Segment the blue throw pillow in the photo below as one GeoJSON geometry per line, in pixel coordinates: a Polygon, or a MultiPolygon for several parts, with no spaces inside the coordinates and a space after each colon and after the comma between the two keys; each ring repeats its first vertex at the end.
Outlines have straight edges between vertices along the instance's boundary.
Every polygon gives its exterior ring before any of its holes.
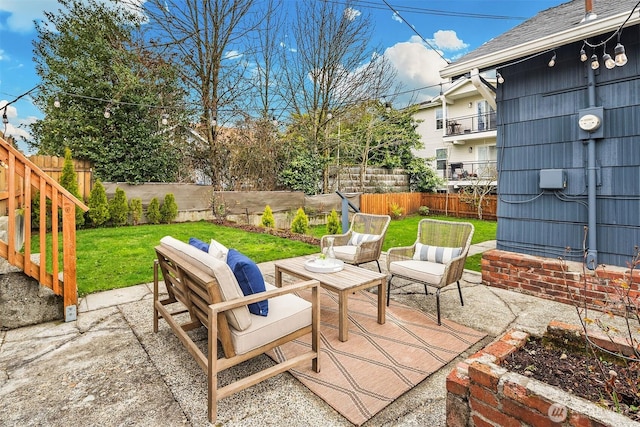
{"type": "MultiPolygon", "coordinates": [[[[239,285],[245,296],[266,291],[264,279],[256,263],[243,254],[234,249],[229,249],[227,256],[227,263],[233,272],[239,285]]],[[[250,304],[248,306],[250,312],[257,315],[267,316],[268,312],[268,300],[265,300],[250,304]]]]}
{"type": "Polygon", "coordinates": [[[189,245],[193,246],[205,252],[209,252],[209,244],[206,243],[196,238],[192,237],[188,240],[189,245]]]}

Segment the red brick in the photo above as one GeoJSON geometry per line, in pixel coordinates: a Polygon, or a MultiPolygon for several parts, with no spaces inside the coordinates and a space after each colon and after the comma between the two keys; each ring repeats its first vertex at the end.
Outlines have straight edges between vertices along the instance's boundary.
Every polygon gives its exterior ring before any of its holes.
{"type": "Polygon", "coordinates": [[[513,382],[508,381],[503,384],[503,393],[505,397],[521,404],[528,408],[532,408],[542,414],[547,414],[550,406],[549,402],[534,394],[530,394],[528,390],[523,386],[513,382]]]}
{"type": "Polygon", "coordinates": [[[509,399],[503,399],[501,403],[502,412],[506,415],[511,416],[516,419],[521,420],[532,426],[541,427],[552,427],[557,426],[557,423],[552,422],[546,414],[542,415],[536,411],[524,405],[521,405],[509,399]]]}
{"type": "Polygon", "coordinates": [[[476,383],[487,388],[492,391],[497,391],[497,386],[501,375],[495,371],[491,366],[487,365],[477,362],[473,362],[468,369],[470,381],[473,383],[476,383]]]}
{"type": "Polygon", "coordinates": [[[507,356],[517,350],[518,348],[502,340],[491,343],[485,347],[485,351],[490,354],[496,357],[500,361],[504,360],[507,356]]]}
{"type": "Polygon", "coordinates": [[[456,368],[454,368],[447,377],[446,382],[446,386],[447,392],[462,396],[467,397],[469,392],[469,378],[461,376],[456,368]]]}
{"type": "Polygon", "coordinates": [[[575,427],[595,427],[591,420],[584,415],[578,413],[574,413],[569,416],[568,422],[569,421],[570,426],[575,427]]]}
{"type": "Polygon", "coordinates": [[[493,407],[497,407],[499,403],[499,399],[496,395],[485,388],[476,385],[472,383],[469,388],[470,396],[483,402],[493,407]]]}
{"type": "MultiPolygon", "coordinates": [[[[472,412],[472,417],[475,412],[495,424],[484,424],[492,426],[497,424],[502,427],[521,427],[521,423],[516,419],[505,414],[498,409],[485,404],[478,400],[470,397],[470,405],[472,412]]],[[[476,423],[476,427],[481,424],[476,423]]],[[[474,422],[477,420],[474,416],[474,422]]]]}

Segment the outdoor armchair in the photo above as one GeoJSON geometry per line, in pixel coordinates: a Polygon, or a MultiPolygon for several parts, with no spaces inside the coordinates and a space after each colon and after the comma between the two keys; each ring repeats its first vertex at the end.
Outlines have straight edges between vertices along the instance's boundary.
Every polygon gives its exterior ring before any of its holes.
{"type": "Polygon", "coordinates": [[[471,244],[474,228],[472,224],[465,222],[453,222],[429,219],[422,219],[418,225],[417,241],[411,246],[390,248],[387,253],[387,267],[389,274],[387,296],[387,305],[389,305],[389,297],[391,290],[391,282],[394,277],[398,277],[424,284],[425,294],[428,294],[427,285],[436,288],[437,325],[441,325],[440,312],[440,290],[444,287],[455,282],[457,283],[461,304],[464,305],[459,281],[463,273],[465,261],[471,244]]]}
{"type": "Polygon", "coordinates": [[[356,213],[353,217],[349,230],[345,234],[330,235],[326,235],[321,238],[321,250],[324,251],[329,245],[330,238],[333,238],[333,247],[336,258],[353,265],[357,265],[375,261],[377,264],[379,272],[381,271],[379,259],[387,229],[391,219],[389,215],[376,215],[372,214],[356,213]]]}

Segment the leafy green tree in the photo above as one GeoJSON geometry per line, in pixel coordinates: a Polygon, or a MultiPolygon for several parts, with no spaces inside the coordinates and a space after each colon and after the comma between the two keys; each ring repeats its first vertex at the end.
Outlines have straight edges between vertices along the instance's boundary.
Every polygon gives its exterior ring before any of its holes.
{"type": "Polygon", "coordinates": [[[327,233],[330,234],[339,234],[340,228],[340,223],[338,215],[335,209],[332,209],[328,217],[327,218],[327,233]]]}
{"type": "Polygon", "coordinates": [[[150,201],[147,207],[146,216],[149,223],[154,224],[159,224],[161,219],[159,200],[154,196],[150,201]]]}
{"type": "MultiPolygon", "coordinates": [[[[69,148],[65,148],[64,153],[64,163],[62,166],[62,172],[60,175],[60,183],[67,191],[75,196],[77,200],[82,200],[78,186],[78,175],[73,165],[73,159],[71,156],[71,151],[69,148]]],[[[84,211],[77,206],[76,207],[76,227],[84,225],[84,211]]]]}
{"type": "Polygon", "coordinates": [[[100,180],[96,180],[92,190],[91,189],[88,205],[90,207],[88,214],[90,220],[94,226],[98,227],[106,223],[110,218],[109,208],[105,188],[100,180]]]}
{"type": "Polygon", "coordinates": [[[160,209],[160,218],[161,222],[169,224],[177,217],[178,213],[178,207],[175,200],[175,196],[171,193],[165,195],[164,201],[160,209]]]}
{"type": "Polygon", "coordinates": [[[319,193],[323,167],[323,158],[316,153],[303,151],[298,153],[288,164],[280,174],[279,179],[280,184],[287,188],[296,191],[302,191],[308,195],[314,195],[319,193]]]}
{"type": "Polygon", "coordinates": [[[445,182],[437,174],[437,172],[431,167],[426,164],[429,159],[425,159],[417,157],[414,157],[405,168],[409,176],[409,183],[410,191],[415,192],[434,192],[445,182]]]}
{"type": "Polygon", "coordinates": [[[295,233],[302,234],[306,234],[309,229],[309,222],[308,217],[302,208],[299,208],[296,213],[291,225],[291,231],[295,233]]]}
{"type": "Polygon", "coordinates": [[[159,132],[160,118],[165,111],[171,111],[171,117],[179,119],[184,115],[181,108],[183,95],[176,68],[170,65],[164,57],[141,47],[143,16],[117,2],[110,4],[96,0],[58,0],[60,8],[54,12],[45,12],[45,21],[36,23],[37,38],[34,44],[34,59],[37,72],[41,80],[40,90],[34,94],[34,102],[46,116],[32,125],[31,129],[34,139],[31,146],[41,154],[62,156],[66,146],[70,148],[76,158],[90,160],[94,165],[96,176],[104,181],[120,182],[171,181],[176,177],[181,157],[178,150],[169,140],[169,132],[159,132]],[[54,107],[54,100],[59,102],[60,108],[54,107]]]}
{"type": "Polygon", "coordinates": [[[271,228],[275,227],[275,219],[272,210],[269,205],[266,205],[265,209],[262,216],[261,221],[262,225],[266,227],[271,228]]]}
{"type": "Polygon", "coordinates": [[[142,211],[143,211],[141,199],[137,198],[132,198],[129,202],[129,213],[131,214],[132,224],[134,225],[138,225],[142,216],[142,211]]]}
{"type": "Polygon", "coordinates": [[[128,215],[128,204],[125,192],[117,186],[114,197],[109,203],[109,212],[112,223],[117,226],[124,225],[127,223],[128,215]]]}

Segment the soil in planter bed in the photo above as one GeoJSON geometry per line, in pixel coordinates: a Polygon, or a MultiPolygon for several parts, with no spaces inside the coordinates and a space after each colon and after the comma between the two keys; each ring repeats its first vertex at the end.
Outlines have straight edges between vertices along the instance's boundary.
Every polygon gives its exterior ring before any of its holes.
{"type": "Polygon", "coordinates": [[[621,413],[633,420],[640,422],[640,396],[636,394],[640,391],[640,362],[635,362],[624,366],[601,360],[602,368],[598,368],[598,360],[593,356],[589,357],[582,354],[577,354],[543,343],[541,339],[531,338],[523,348],[507,357],[500,365],[507,369],[557,387],[610,409],[621,413]],[[619,403],[615,403],[605,384],[610,379],[609,370],[614,370],[617,374],[615,385],[619,403]]]}

